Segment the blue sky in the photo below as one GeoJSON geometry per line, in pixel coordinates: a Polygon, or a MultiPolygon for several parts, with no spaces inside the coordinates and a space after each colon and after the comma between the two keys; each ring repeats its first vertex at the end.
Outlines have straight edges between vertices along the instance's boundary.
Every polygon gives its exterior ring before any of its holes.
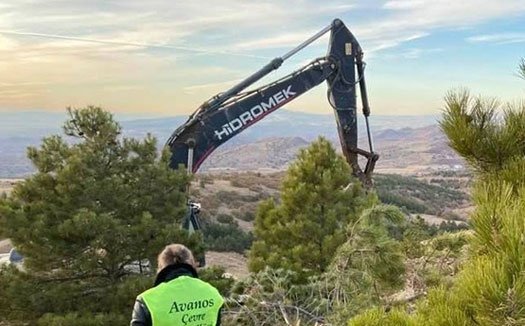
{"type": "MultiPolygon", "coordinates": [[[[315,1],[310,0],[264,1],[227,0],[223,1],[97,0],[91,1],[57,0],[1,0],[0,5],[0,110],[46,110],[61,111],[67,106],[100,105],[115,112],[137,113],[154,116],[187,114],[193,111],[200,103],[250,74],[272,58],[283,54],[337,17],[341,18],[361,43],[367,63],[367,78],[373,114],[434,114],[439,112],[444,94],[452,88],[469,87],[473,92],[512,101],[524,96],[525,85],[515,74],[518,62],[525,54],[525,0],[453,0],[315,1]]],[[[264,79],[269,82],[300,67],[309,61],[326,53],[327,39],[323,38],[287,62],[281,70],[264,79]]],[[[317,113],[330,113],[323,85],[288,105],[288,109],[317,113]]]]}

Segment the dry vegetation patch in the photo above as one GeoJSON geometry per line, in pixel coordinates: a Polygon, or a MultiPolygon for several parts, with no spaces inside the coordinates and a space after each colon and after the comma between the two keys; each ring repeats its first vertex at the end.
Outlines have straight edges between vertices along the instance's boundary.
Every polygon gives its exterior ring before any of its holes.
{"type": "Polygon", "coordinates": [[[206,265],[211,267],[212,266],[220,266],[224,268],[226,272],[230,274],[236,279],[243,278],[249,275],[247,267],[247,258],[240,254],[233,252],[219,252],[208,251],[206,254],[206,265]]]}
{"type": "Polygon", "coordinates": [[[0,254],[2,254],[9,253],[9,252],[13,247],[9,239],[3,239],[5,240],[0,240],[0,254]]]}

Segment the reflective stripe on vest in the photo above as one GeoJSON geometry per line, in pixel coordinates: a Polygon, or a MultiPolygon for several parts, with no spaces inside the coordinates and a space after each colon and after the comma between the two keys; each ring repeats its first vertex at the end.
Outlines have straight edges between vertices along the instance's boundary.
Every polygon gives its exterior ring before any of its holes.
{"type": "Polygon", "coordinates": [[[146,291],[140,295],[149,311],[152,316],[152,326],[215,326],[218,317],[219,311],[224,301],[222,297],[214,287],[207,283],[196,278],[185,276],[181,276],[173,280],[160,284],[146,291]]]}

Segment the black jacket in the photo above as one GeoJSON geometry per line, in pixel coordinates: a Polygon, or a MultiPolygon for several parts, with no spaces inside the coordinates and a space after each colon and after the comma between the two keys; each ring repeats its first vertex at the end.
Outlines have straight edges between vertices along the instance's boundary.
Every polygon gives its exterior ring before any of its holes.
{"type": "MultiPolygon", "coordinates": [[[[198,279],[198,275],[196,271],[191,265],[185,264],[174,264],[166,267],[158,273],[155,281],[154,286],[156,286],[164,282],[170,281],[180,276],[190,276],[198,279]]],[[[133,310],[130,326],[152,326],[152,322],[150,313],[147,307],[140,297],[137,297],[133,310]]],[[[221,315],[219,310],[219,313],[217,321],[216,326],[220,326],[221,315]]]]}

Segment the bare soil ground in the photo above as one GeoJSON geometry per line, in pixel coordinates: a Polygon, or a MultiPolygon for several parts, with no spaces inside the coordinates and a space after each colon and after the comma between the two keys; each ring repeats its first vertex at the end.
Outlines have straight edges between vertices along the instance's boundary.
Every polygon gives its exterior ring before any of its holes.
{"type": "Polygon", "coordinates": [[[232,252],[210,252],[212,251],[206,253],[206,262],[207,266],[220,266],[224,267],[227,273],[231,274],[234,278],[238,279],[243,278],[248,276],[249,274],[247,267],[247,258],[240,254],[232,252]]]}
{"type": "Polygon", "coordinates": [[[5,192],[9,193],[14,185],[18,182],[22,181],[24,179],[0,179],[0,194],[4,192],[5,192]]]}

